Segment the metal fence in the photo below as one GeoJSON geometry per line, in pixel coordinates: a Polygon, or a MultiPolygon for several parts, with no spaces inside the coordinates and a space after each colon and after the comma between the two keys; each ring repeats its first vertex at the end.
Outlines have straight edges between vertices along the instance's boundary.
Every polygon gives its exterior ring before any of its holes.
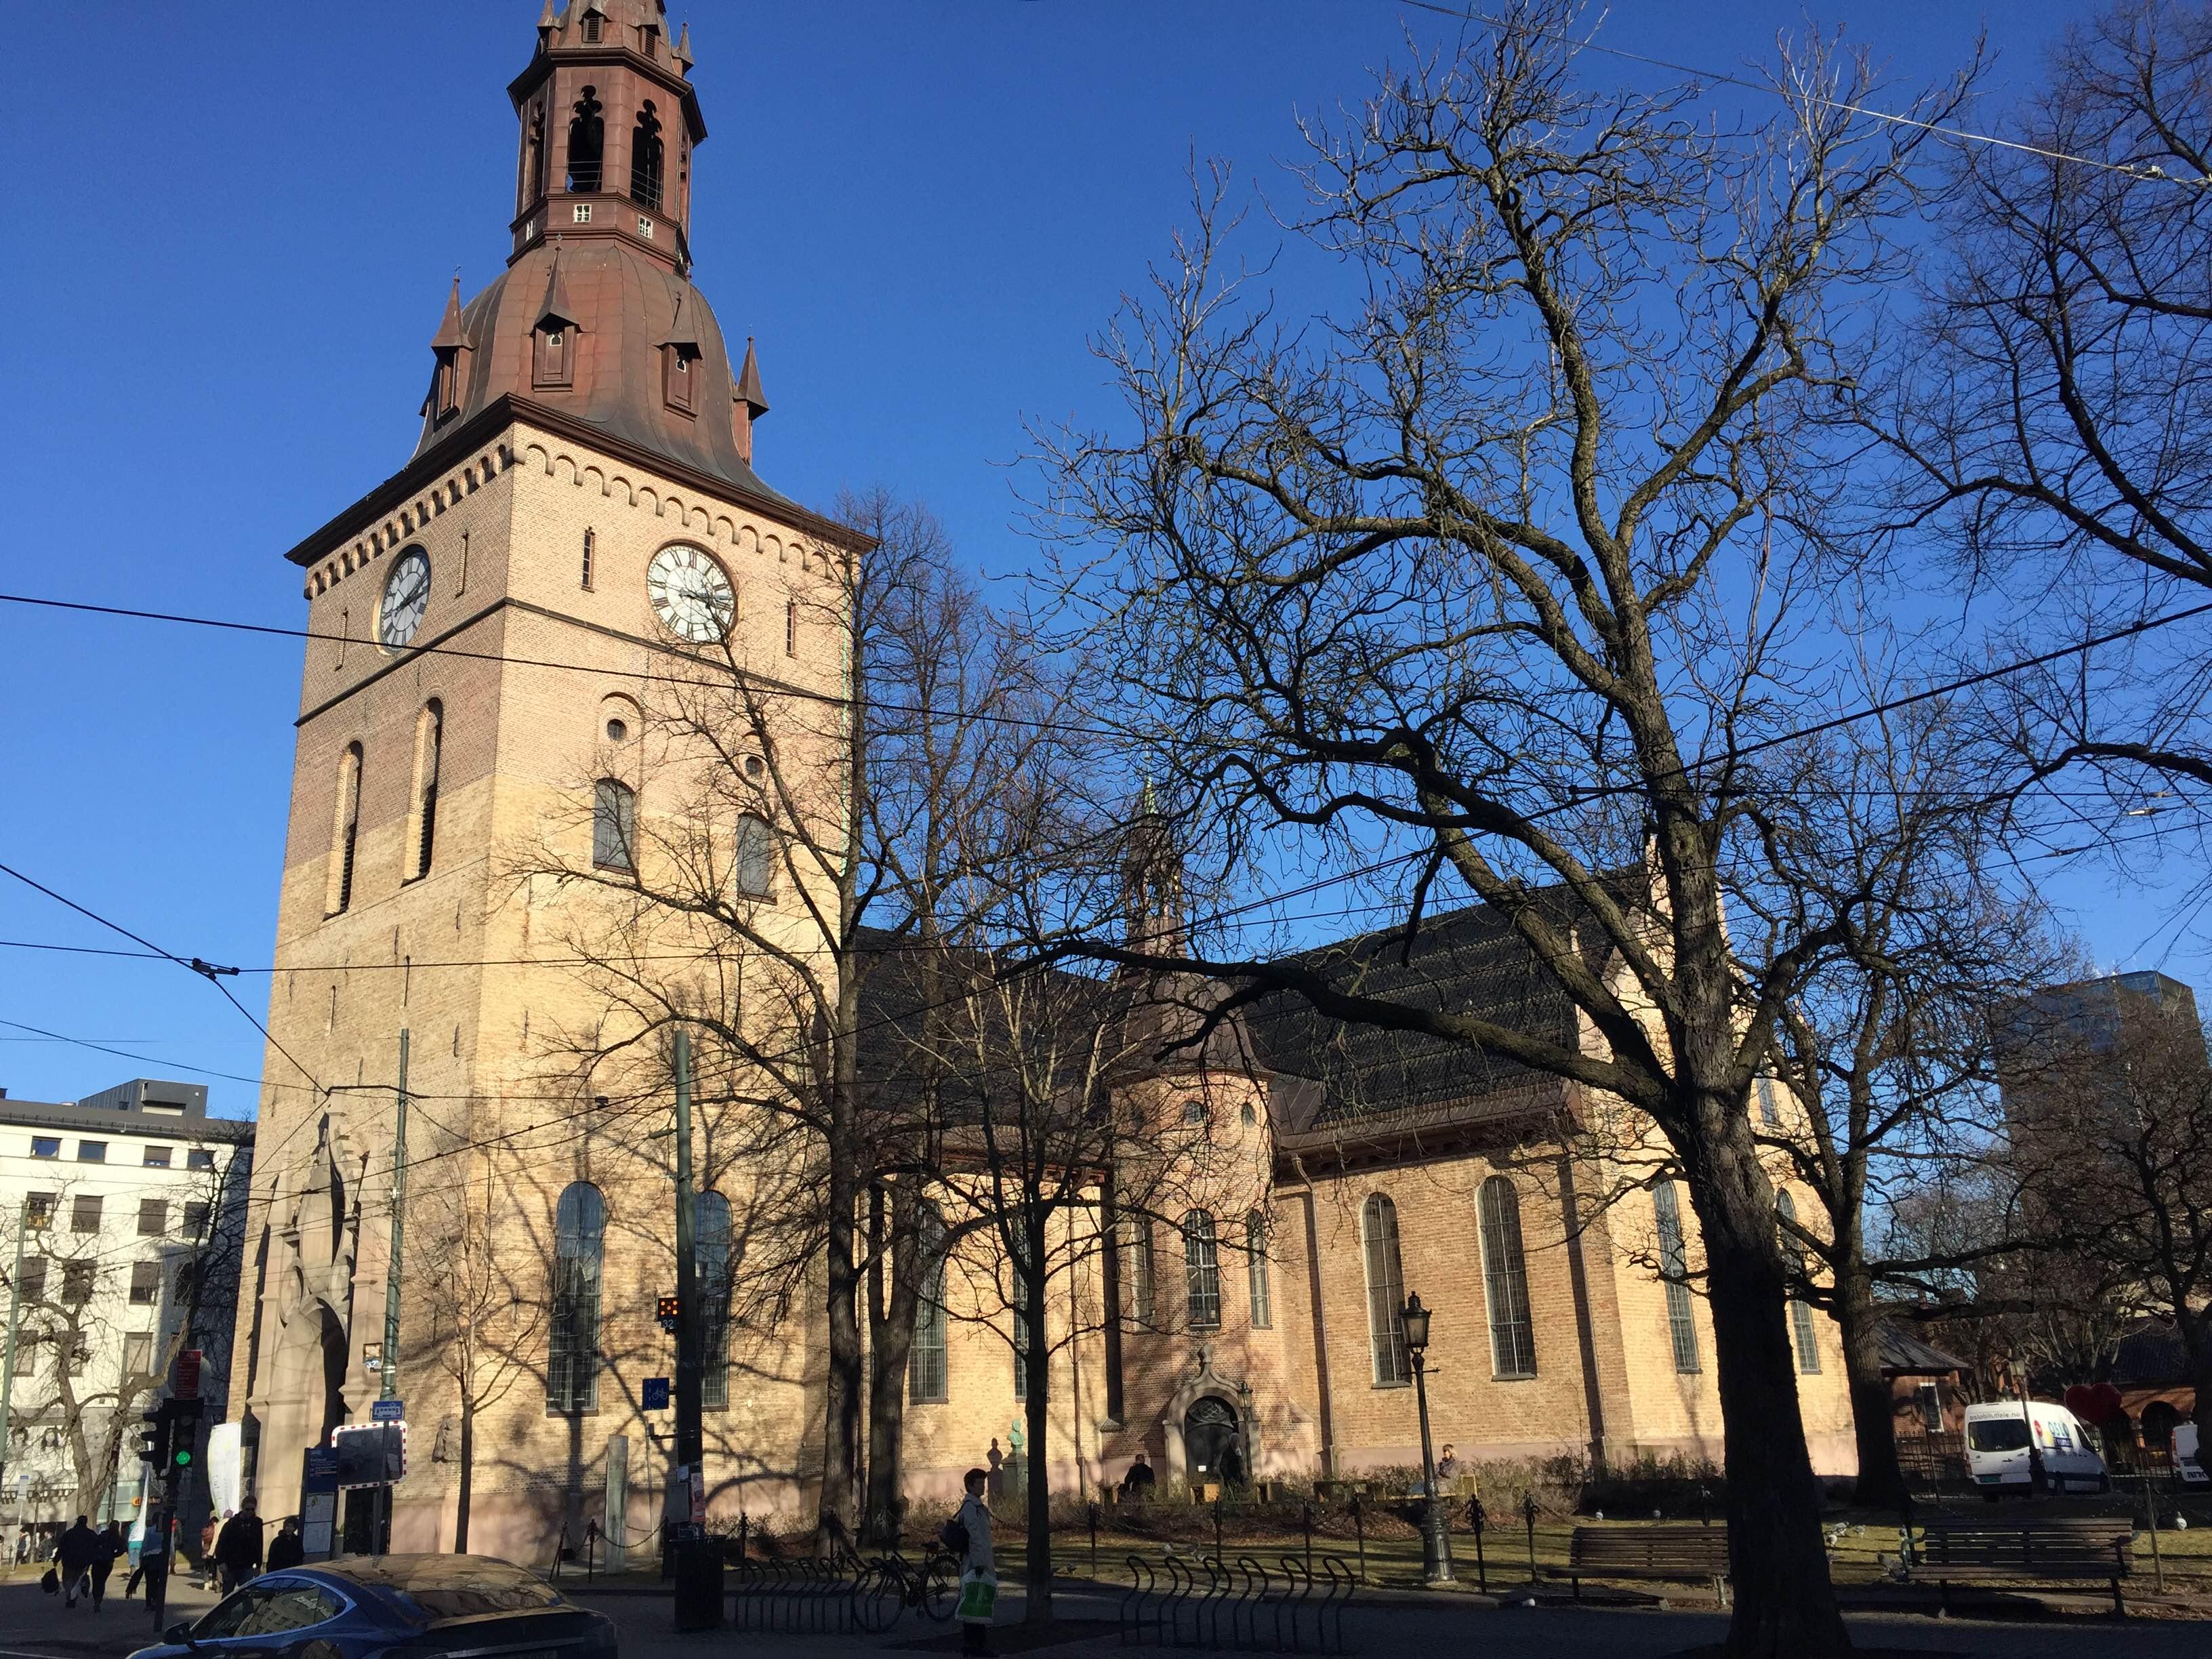
{"type": "Polygon", "coordinates": [[[1168,1556],[1158,1563],[1133,1554],[1126,1559],[1131,1583],[1120,1604],[1118,1621],[1121,1645],[1237,1651],[1310,1652],[1324,1655],[1347,1654],[1343,1620],[1358,1581],[1350,1565],[1340,1557],[1323,1556],[1315,1570],[1296,1555],[1278,1556],[1273,1567],[1255,1556],[1168,1556]]]}

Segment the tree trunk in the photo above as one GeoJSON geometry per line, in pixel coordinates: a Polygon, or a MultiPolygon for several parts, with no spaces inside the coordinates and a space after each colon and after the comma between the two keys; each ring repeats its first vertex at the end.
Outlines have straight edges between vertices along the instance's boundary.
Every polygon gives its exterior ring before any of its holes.
{"type": "Polygon", "coordinates": [[[465,1553],[469,1551],[473,1463],[474,1408],[470,1396],[465,1392],[460,1401],[459,1426],[459,1475],[454,1553],[465,1553]]]}
{"type": "Polygon", "coordinates": [[[1037,1226],[1028,1241],[1036,1271],[1025,1276],[1021,1285],[1030,1336],[1024,1363],[1026,1382],[1025,1415],[1027,1433],[1026,1496],[1025,1626],[1033,1628],[1049,1626],[1053,1622],[1050,1493],[1047,1475],[1050,1343],[1046,1322],[1045,1249],[1042,1226],[1037,1226]]]}
{"type": "Polygon", "coordinates": [[[903,1419],[907,1393],[907,1370],[924,1275],[915,1247],[918,1210],[912,1181],[892,1183],[888,1201],[888,1237],[877,1244],[871,1274],[879,1276],[884,1255],[889,1255],[890,1270],[888,1297],[871,1295],[866,1480],[864,1529],[866,1540],[872,1547],[892,1550],[899,1545],[904,1516],[903,1475],[903,1419]]]}
{"type": "Polygon", "coordinates": [[[1896,1443],[1892,1385],[1881,1370],[1878,1316],[1862,1257],[1856,1249],[1849,1254],[1835,1287],[1835,1311],[1840,1329],[1853,1421],[1858,1467],[1855,1498],[1858,1506],[1887,1510],[1902,1509],[1908,1498],[1896,1443]]]}
{"type": "Polygon", "coordinates": [[[854,1248],[854,1211],[858,1194],[849,1124],[832,1135],[827,1181],[826,1297],[828,1320],[825,1395],[825,1455],[817,1520],[817,1547],[824,1557],[839,1553],[853,1546],[859,1496],[863,1368],[858,1306],[861,1285],[854,1248]]]}
{"type": "Polygon", "coordinates": [[[1776,1247],[1773,1220],[1746,1188],[1717,1192],[1702,1182],[1692,1183],[1705,1236],[1723,1425],[1734,1613],[1723,1651],[1728,1659],[1825,1659],[1852,1650],[1831,1582],[1821,1535],[1819,1496],[1805,1443],[1785,1309],[1785,1283],[1776,1247]]]}

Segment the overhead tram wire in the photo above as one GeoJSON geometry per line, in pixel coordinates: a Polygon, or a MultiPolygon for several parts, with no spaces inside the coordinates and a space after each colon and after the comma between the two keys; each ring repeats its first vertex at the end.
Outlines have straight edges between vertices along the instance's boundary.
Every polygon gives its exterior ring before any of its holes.
{"type": "MultiPolygon", "coordinates": [[[[1814,94],[1809,100],[1825,107],[1917,131],[1961,144],[1980,144],[2097,170],[2118,173],[2135,182],[2158,182],[2212,190],[2212,173],[2196,179],[2172,175],[2154,165],[2126,163],[2082,155],[1968,129],[1942,125],[1909,116],[1814,94]]],[[[1536,32],[1583,51],[1592,52],[1716,83],[1770,95],[1779,95],[1774,86],[1729,72],[1686,64],[1577,36],[1565,29],[1539,28],[1536,32]]],[[[1478,10],[1451,6],[1437,0],[1390,0],[1394,3],[1459,21],[1503,28],[1504,21],[1478,10]]]]}

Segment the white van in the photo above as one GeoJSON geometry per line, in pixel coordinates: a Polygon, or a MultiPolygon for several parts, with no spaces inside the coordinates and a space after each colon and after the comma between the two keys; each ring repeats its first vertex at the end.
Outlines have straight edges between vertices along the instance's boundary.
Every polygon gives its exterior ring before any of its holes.
{"type": "Polygon", "coordinates": [[[2038,1401],[2023,1403],[2014,1401],[1970,1405],[1965,1414],[1965,1439],[1969,1475],[1990,1502],[2007,1491],[2026,1493],[2032,1484],[2029,1445],[2031,1431],[2042,1462],[2047,1492],[2109,1490],[2109,1474],[2093,1434],[2064,1406],[2038,1401]]]}
{"type": "Polygon", "coordinates": [[[2189,1485],[2212,1484],[2212,1472],[2208,1472],[2201,1449],[2200,1431],[2197,1424],[2180,1424],[2174,1428],[2172,1445],[2176,1472],[2183,1482],[2189,1485]]]}

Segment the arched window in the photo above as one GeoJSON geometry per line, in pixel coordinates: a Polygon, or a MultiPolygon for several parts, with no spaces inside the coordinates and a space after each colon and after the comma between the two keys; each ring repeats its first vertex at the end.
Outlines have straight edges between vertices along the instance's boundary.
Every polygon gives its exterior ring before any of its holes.
{"type": "Polygon", "coordinates": [[[635,825],[635,793],[620,781],[601,778],[595,786],[592,830],[592,862],[597,868],[633,872],[635,825]]]}
{"type": "Polygon", "coordinates": [[[1269,1259],[1269,1230],[1266,1212],[1255,1208],[1247,1217],[1248,1274],[1251,1326],[1255,1328],[1272,1328],[1272,1304],[1269,1259]]]}
{"type": "Polygon", "coordinates": [[[1411,1380],[1402,1319],[1404,1295],[1397,1218],[1393,1200],[1380,1194],[1370,1196],[1363,1208],[1362,1228],[1374,1382],[1377,1387],[1407,1386],[1411,1380]]]}
{"type": "Polygon", "coordinates": [[[1186,1269],[1188,1323],[1192,1329],[1214,1329],[1221,1324],[1221,1297],[1216,1224],[1210,1212],[1194,1209],[1183,1217],[1182,1230],[1186,1269]]]}
{"type": "Polygon", "coordinates": [[[326,914],[341,914],[349,908],[353,890],[358,836],[361,792],[364,756],[363,745],[357,742],[349,745],[341,759],[338,775],[331,866],[326,896],[326,914]]]}
{"type": "Polygon", "coordinates": [[[769,825],[758,817],[748,814],[740,817],[737,824],[733,863],[734,886],[739,896],[754,898],[769,897],[773,892],[774,841],[769,825]]]}
{"type": "Polygon", "coordinates": [[[1516,1189],[1504,1176],[1493,1176],[1482,1183],[1480,1206],[1494,1373],[1498,1377],[1532,1377],[1537,1371],[1516,1189]]]}
{"type": "Polygon", "coordinates": [[[595,1407],[605,1225],[605,1202],[596,1186],[577,1182],[562,1191],[557,1205],[547,1382],[548,1406],[556,1411],[586,1410],[595,1407]]]}
{"type": "MultiPolygon", "coordinates": [[[[596,87],[586,86],[574,106],[568,136],[567,188],[570,193],[595,193],[602,189],[604,145],[604,109],[596,95],[596,87]]],[[[592,21],[588,15],[585,21],[588,27],[592,21]]]]}
{"type": "Polygon", "coordinates": [[[949,1397],[948,1316],[945,1301],[946,1231],[937,1206],[925,1202],[920,1208],[916,1266],[921,1282],[909,1355],[908,1398],[915,1402],[941,1402],[949,1397]]]}
{"type": "Polygon", "coordinates": [[[1679,1373],[1694,1373],[1702,1370],[1692,1297],[1686,1280],[1686,1254],[1675,1182],[1665,1179],[1652,1189],[1660,1271],[1664,1283],[1674,1362],[1679,1373]]]}
{"type": "Polygon", "coordinates": [[[542,99],[532,106],[526,124],[522,194],[519,207],[526,212],[544,193],[546,173],[545,141],[545,103],[542,99]]]}
{"type": "Polygon", "coordinates": [[[418,715],[416,740],[411,846],[413,860],[408,879],[420,879],[431,871],[434,848],[442,741],[442,705],[437,699],[431,699],[418,715]]]}
{"type": "MultiPolygon", "coordinates": [[[[1798,1370],[1802,1374],[1816,1375],[1822,1370],[1812,1308],[1802,1299],[1792,1297],[1789,1302],[1789,1312],[1798,1370]]],[[[1777,1188],[1776,1206],[1778,1219],[1785,1224],[1779,1230],[1785,1257],[1802,1273],[1804,1267],[1804,1252],[1796,1237],[1788,1230],[1798,1223],[1795,1202],[1787,1188],[1777,1188]]]]}
{"type": "Polygon", "coordinates": [[[694,1204],[694,1241],[700,1314],[702,1371],[701,1399],[704,1409],[722,1410],[728,1407],[729,1339],[733,1268],[732,1212],[729,1200],[715,1191],[698,1194],[694,1204]]]}
{"type": "Polygon", "coordinates": [[[644,103],[637,118],[632,141],[630,198],[641,205],[658,210],[661,204],[665,149],[655,106],[649,99],[644,103]]]}

